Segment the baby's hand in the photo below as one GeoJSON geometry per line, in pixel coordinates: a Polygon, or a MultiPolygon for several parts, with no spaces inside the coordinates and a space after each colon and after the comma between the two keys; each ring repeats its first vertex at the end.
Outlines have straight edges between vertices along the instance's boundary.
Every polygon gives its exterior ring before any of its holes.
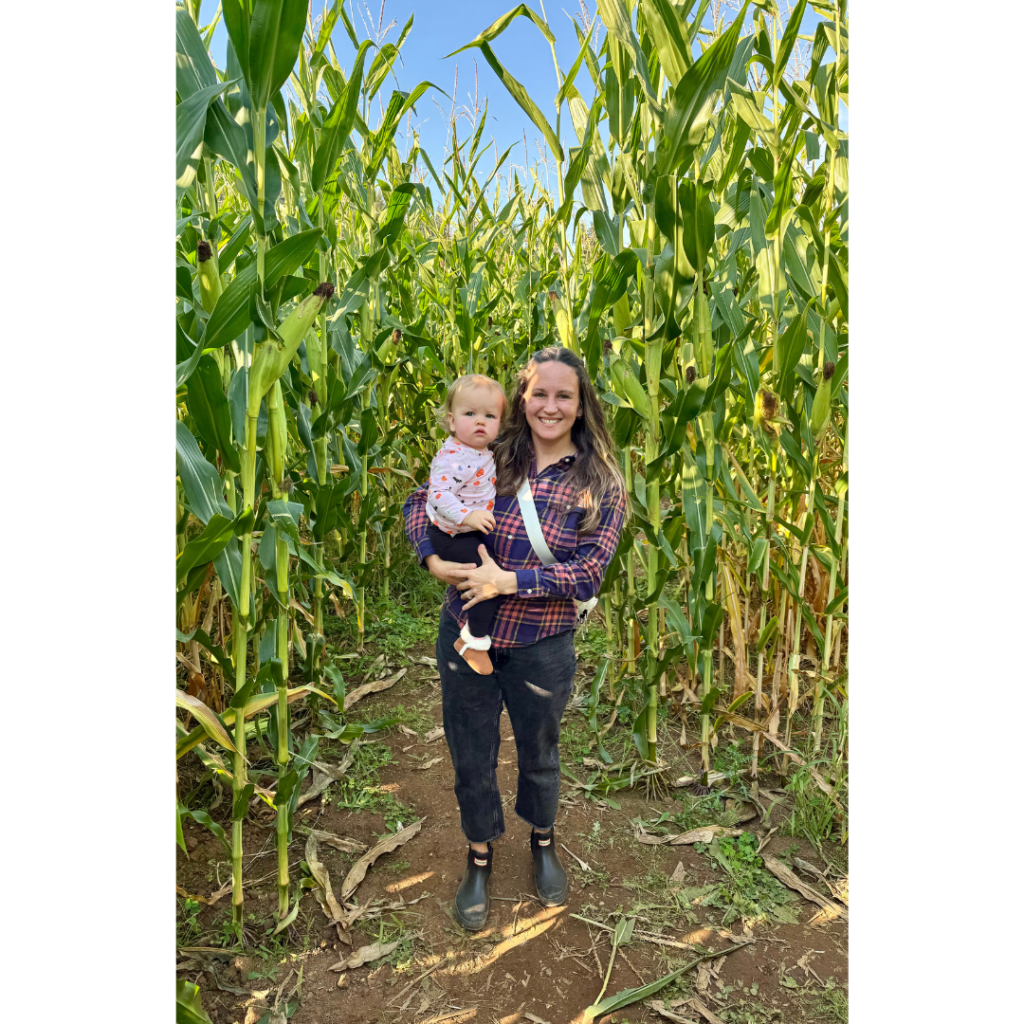
{"type": "Polygon", "coordinates": [[[495,519],[491,512],[484,510],[474,510],[467,515],[463,521],[463,525],[467,526],[474,530],[477,530],[485,534],[488,534],[495,529],[495,519]]]}

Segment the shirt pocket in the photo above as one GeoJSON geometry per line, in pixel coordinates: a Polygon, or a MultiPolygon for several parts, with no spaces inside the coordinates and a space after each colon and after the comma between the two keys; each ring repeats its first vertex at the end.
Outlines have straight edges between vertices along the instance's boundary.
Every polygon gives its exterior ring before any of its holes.
{"type": "Polygon", "coordinates": [[[541,516],[545,538],[552,553],[559,562],[569,561],[575,554],[578,542],[578,527],[584,511],[581,506],[566,502],[551,502],[541,516]]]}

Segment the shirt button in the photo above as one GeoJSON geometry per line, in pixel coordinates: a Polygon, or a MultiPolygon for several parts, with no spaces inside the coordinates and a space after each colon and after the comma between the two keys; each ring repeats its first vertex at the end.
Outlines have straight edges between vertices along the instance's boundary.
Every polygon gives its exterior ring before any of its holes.
{"type": "Polygon", "coordinates": [[[528,589],[527,592],[528,594],[532,594],[532,589],[528,589]]]}

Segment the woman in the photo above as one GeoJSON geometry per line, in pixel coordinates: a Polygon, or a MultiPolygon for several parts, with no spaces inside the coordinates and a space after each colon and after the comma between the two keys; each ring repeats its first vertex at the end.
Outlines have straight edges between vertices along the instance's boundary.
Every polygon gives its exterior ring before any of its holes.
{"type": "Polygon", "coordinates": [[[436,577],[450,584],[441,613],[436,653],[441,678],[444,727],[455,773],[462,829],[469,843],[466,871],[455,899],[455,917],[466,930],[482,930],[488,914],[488,885],[495,841],[504,833],[504,821],[496,774],[502,705],[508,710],[518,750],[517,815],[532,826],[531,844],[538,897],[545,907],[563,904],[569,881],[556,853],[553,826],[558,804],[560,776],[558,741],[560,720],[572,690],[576,659],[572,636],[576,623],[575,599],[585,601],[598,594],[604,573],[618,545],[626,509],[625,490],[599,400],[581,359],[566,348],[553,346],[537,352],[520,372],[507,423],[494,445],[496,469],[495,529],[480,548],[481,566],[446,562],[435,554],[428,540],[424,486],[410,495],[403,509],[407,535],[422,563],[436,577]],[[480,676],[452,652],[468,609],[499,595],[505,596],[491,629],[493,673],[480,676]],[[531,544],[515,493],[525,476],[529,481],[545,541],[558,563],[544,566],[531,544]]]}

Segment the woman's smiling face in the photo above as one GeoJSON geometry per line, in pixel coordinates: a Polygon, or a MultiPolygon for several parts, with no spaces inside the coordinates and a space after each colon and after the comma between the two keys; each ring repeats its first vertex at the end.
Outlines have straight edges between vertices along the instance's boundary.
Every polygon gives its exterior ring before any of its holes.
{"type": "Polygon", "coordinates": [[[575,370],[566,364],[555,361],[546,361],[534,365],[523,394],[523,402],[526,419],[535,439],[552,446],[569,441],[572,427],[581,411],[578,379],[575,370]]]}

